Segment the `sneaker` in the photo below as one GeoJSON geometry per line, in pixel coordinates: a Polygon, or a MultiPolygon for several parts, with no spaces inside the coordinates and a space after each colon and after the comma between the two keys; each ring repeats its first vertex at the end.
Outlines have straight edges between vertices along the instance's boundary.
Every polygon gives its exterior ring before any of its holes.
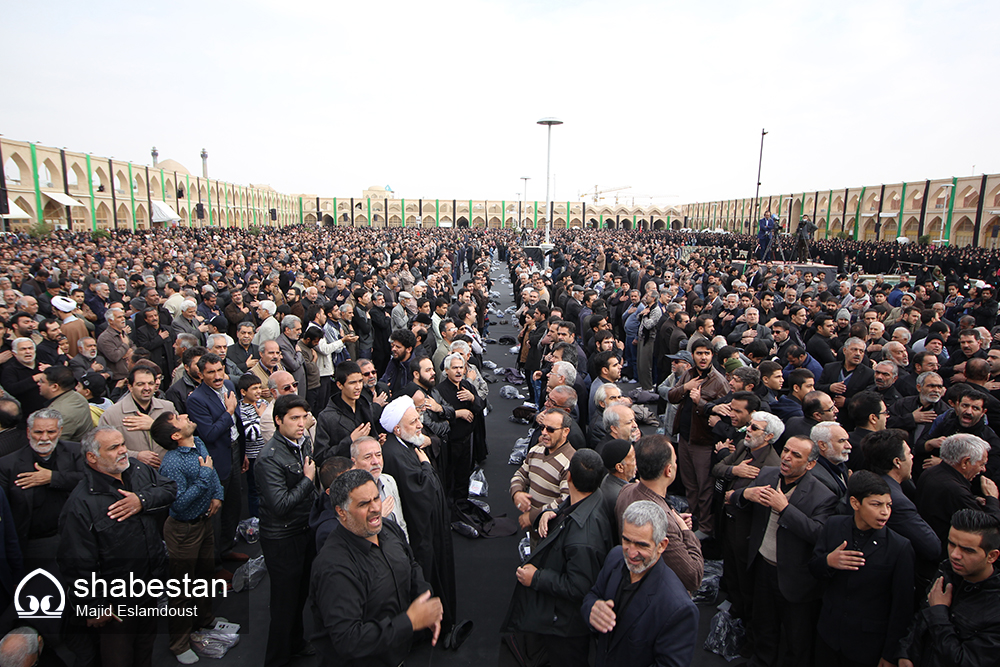
{"type": "Polygon", "coordinates": [[[199,662],[200,658],[193,650],[189,648],[188,650],[182,653],[175,656],[177,660],[180,664],[188,665],[193,664],[199,662]]]}

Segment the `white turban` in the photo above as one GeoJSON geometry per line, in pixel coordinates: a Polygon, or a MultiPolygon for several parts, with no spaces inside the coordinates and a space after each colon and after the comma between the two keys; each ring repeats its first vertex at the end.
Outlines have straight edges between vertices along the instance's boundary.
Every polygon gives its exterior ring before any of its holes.
{"type": "Polygon", "coordinates": [[[391,433],[401,420],[408,409],[416,407],[412,398],[408,396],[402,396],[391,401],[383,410],[380,419],[380,423],[384,430],[391,433]]]}
{"type": "Polygon", "coordinates": [[[74,300],[61,296],[54,296],[51,300],[51,305],[58,310],[65,313],[72,313],[78,306],[74,300]]]}

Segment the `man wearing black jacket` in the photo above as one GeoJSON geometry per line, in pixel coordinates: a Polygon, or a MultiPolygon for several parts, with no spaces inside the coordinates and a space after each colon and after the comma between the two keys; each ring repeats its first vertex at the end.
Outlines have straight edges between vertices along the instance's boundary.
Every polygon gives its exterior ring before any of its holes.
{"type": "Polygon", "coordinates": [[[827,518],[834,512],[838,499],[810,473],[819,456],[819,448],[807,438],[793,437],[784,445],[780,468],[764,468],[748,487],[735,492],[728,501],[737,508],[754,514],[748,547],[749,562],[754,582],[752,606],[753,616],[754,655],[751,664],[760,666],[777,664],[779,646],[784,645],[786,665],[804,665],[812,663],[813,641],[819,609],[819,593],[816,581],[808,571],[808,564],[827,518]]]}
{"type": "Polygon", "coordinates": [[[273,413],[277,432],[259,453],[254,469],[256,485],[260,496],[260,540],[271,582],[269,631],[264,665],[282,666],[296,655],[310,655],[313,651],[305,639],[302,616],[308,592],[310,566],[315,553],[313,541],[310,537],[308,519],[316,492],[315,482],[316,467],[311,457],[312,444],[305,433],[309,404],[294,393],[277,398],[273,413]]]}
{"type": "Polygon", "coordinates": [[[603,506],[603,495],[598,491],[604,471],[603,460],[594,450],[584,449],[576,452],[570,462],[568,476],[569,496],[556,511],[547,510],[538,516],[537,525],[542,541],[534,548],[528,561],[516,570],[517,582],[502,631],[522,633],[527,654],[548,654],[548,663],[554,667],[587,665],[590,633],[579,611],[585,596],[596,581],[613,539],[610,520],[603,506]]]}
{"type": "Polygon", "coordinates": [[[174,368],[173,341],[170,331],[165,327],[161,325],[160,315],[157,308],[149,306],[141,313],[142,321],[135,333],[136,346],[146,348],[150,353],[150,360],[158,365],[162,372],[164,389],[169,387],[171,374],[174,368]]]}
{"type": "MultiPolygon", "coordinates": [[[[123,435],[112,427],[99,427],[84,436],[81,448],[87,463],[82,480],[68,498],[59,519],[60,542],[57,559],[63,577],[70,581],[81,579],[88,581],[96,574],[106,581],[134,578],[145,580],[166,575],[167,554],[160,536],[157,513],[165,510],[175,501],[177,484],[137,460],[128,458],[123,435]]],[[[125,616],[115,619],[106,614],[99,617],[79,618],[79,623],[98,630],[102,654],[117,657],[124,664],[151,664],[157,621],[156,616],[125,616]]],[[[106,599],[96,595],[67,601],[67,607],[75,609],[77,604],[106,608],[115,598],[106,599]]],[[[144,599],[132,601],[155,607],[155,600],[144,599]]],[[[76,655],[85,661],[89,656],[76,655]]]]}
{"type": "MultiPolygon", "coordinates": [[[[835,361],[824,364],[823,372],[816,382],[816,389],[827,393],[834,397],[835,405],[842,411],[847,398],[870,388],[874,385],[874,370],[863,363],[865,348],[864,343],[861,339],[852,337],[845,341],[843,348],[844,362],[835,361]]],[[[820,359],[809,349],[814,358],[820,359]]],[[[846,410],[841,420],[846,417],[846,410]]]]}
{"type": "Polygon", "coordinates": [[[442,608],[440,598],[431,598],[432,591],[400,528],[392,521],[382,521],[382,502],[374,479],[366,470],[349,470],[335,479],[330,488],[330,501],[339,523],[324,544],[313,564],[311,579],[311,608],[314,620],[313,642],[329,664],[335,664],[339,667],[397,667],[406,658],[415,633],[426,628],[433,631],[432,643],[436,644],[439,637],[442,608]],[[366,586],[364,582],[393,582],[389,585],[366,586]]]}
{"type": "Polygon", "coordinates": [[[927,605],[918,613],[909,633],[901,642],[897,667],[950,667],[994,664],[1000,647],[1000,606],[996,603],[1000,593],[1000,576],[995,565],[1000,553],[1000,524],[995,518],[975,509],[962,509],[952,516],[948,538],[948,561],[942,564],[939,573],[927,596],[927,605]]]}
{"type": "MultiPolygon", "coordinates": [[[[328,457],[349,455],[351,442],[359,437],[372,434],[373,426],[372,403],[363,395],[364,377],[360,366],[352,361],[344,361],[337,365],[334,376],[337,390],[317,418],[315,451],[317,463],[321,466],[328,457]]],[[[375,372],[373,366],[370,371],[375,372]]]]}
{"type": "Polygon", "coordinates": [[[990,447],[983,439],[965,432],[946,438],[940,448],[941,462],[920,475],[917,487],[916,503],[919,512],[935,532],[943,546],[947,545],[951,518],[956,511],[964,508],[981,509],[1000,521],[1000,495],[996,484],[983,474],[978,482],[982,496],[974,494],[972,488],[972,480],[984,471],[990,447]]]}
{"type": "Polygon", "coordinates": [[[817,639],[816,664],[821,667],[838,667],[846,664],[873,665],[893,662],[912,615],[914,559],[913,549],[906,539],[886,526],[892,507],[890,490],[885,481],[871,471],[860,471],[851,477],[847,490],[853,515],[830,517],[826,523],[809,565],[811,573],[825,585],[817,639]]]}

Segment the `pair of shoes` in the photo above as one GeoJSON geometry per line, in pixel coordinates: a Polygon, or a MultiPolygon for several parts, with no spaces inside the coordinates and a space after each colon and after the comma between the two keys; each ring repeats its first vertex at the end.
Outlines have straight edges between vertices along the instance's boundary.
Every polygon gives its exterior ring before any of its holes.
{"type": "Polygon", "coordinates": [[[177,660],[180,664],[188,665],[193,664],[199,662],[200,658],[193,650],[189,648],[188,650],[182,653],[175,656],[177,660]]]}
{"type": "Polygon", "coordinates": [[[464,620],[456,624],[450,631],[446,633],[443,643],[444,649],[458,650],[465,642],[471,634],[474,628],[474,623],[470,620],[464,620]]]}
{"type": "Polygon", "coordinates": [[[246,554],[233,551],[230,551],[221,555],[221,559],[225,561],[235,562],[240,563],[244,563],[249,560],[249,556],[246,554]]]}

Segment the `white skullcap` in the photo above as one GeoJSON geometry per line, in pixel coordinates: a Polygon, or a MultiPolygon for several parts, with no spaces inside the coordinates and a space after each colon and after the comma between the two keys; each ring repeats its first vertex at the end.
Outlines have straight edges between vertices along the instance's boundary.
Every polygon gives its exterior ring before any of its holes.
{"type": "Polygon", "coordinates": [[[71,313],[78,307],[75,301],[69,298],[61,296],[54,296],[51,300],[51,305],[58,310],[65,313],[71,313]]]}
{"type": "Polygon", "coordinates": [[[384,430],[391,433],[401,420],[408,409],[416,407],[412,398],[408,396],[402,396],[390,402],[383,410],[380,419],[380,423],[384,430]]]}
{"type": "Polygon", "coordinates": [[[267,311],[270,315],[274,315],[277,309],[275,302],[271,300],[261,300],[259,303],[259,307],[267,311]]]}

